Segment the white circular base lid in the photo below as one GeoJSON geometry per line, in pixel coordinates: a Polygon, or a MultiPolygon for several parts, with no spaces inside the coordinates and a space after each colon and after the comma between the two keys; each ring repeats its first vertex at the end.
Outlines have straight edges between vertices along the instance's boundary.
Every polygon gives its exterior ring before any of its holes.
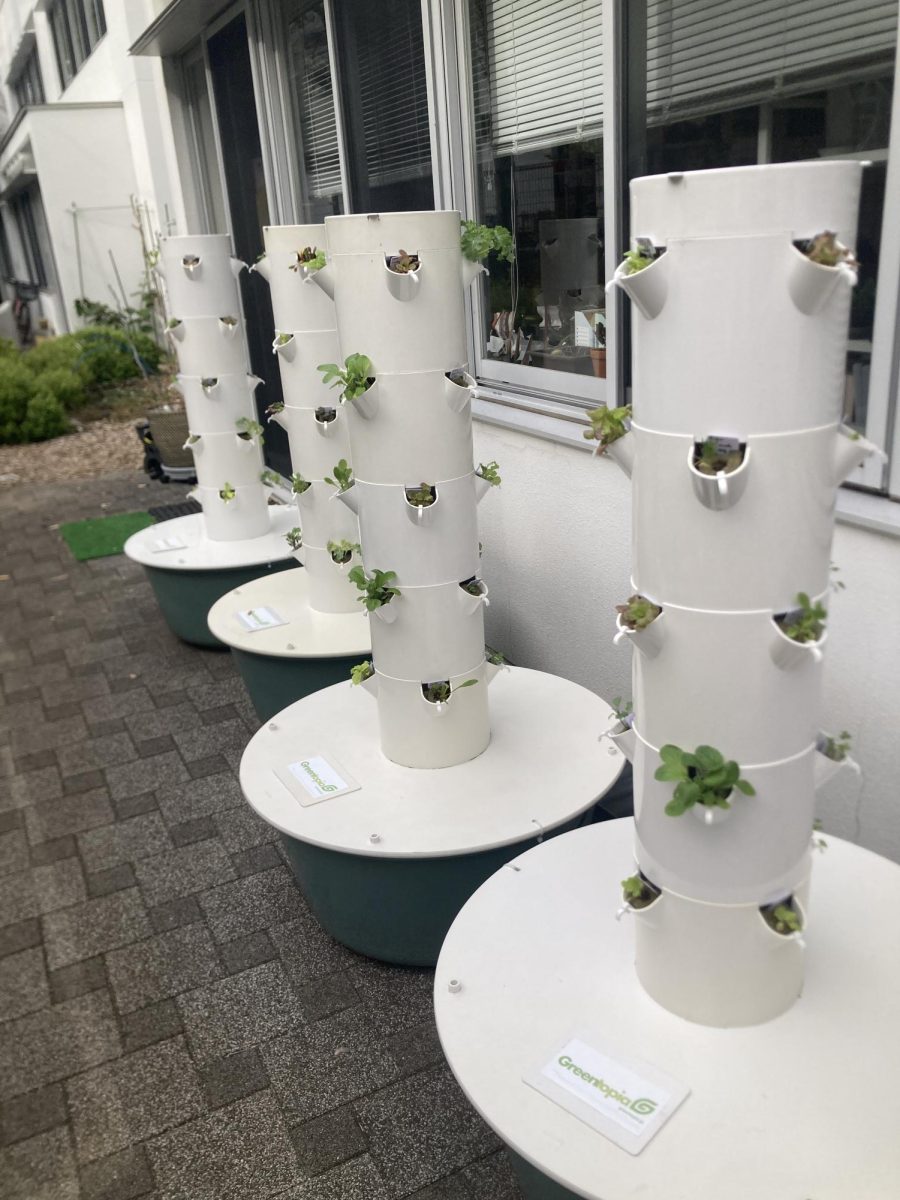
{"type": "Polygon", "coordinates": [[[227,542],[211,540],[206,536],[202,513],[195,513],[149,526],[132,535],[125,544],[124,553],[133,560],[145,566],[171,570],[215,570],[281,561],[292,554],[284,535],[297,524],[297,514],[294,506],[274,505],[269,507],[270,532],[260,537],[227,542]],[[158,544],[167,539],[182,543],[179,547],[160,549],[158,544]]]}
{"type": "Polygon", "coordinates": [[[208,612],[208,624],[211,631],[218,639],[234,649],[276,657],[299,658],[326,658],[372,654],[368,615],[362,607],[355,613],[324,613],[309,608],[309,578],[304,568],[268,575],[244,584],[221,597],[208,612]],[[273,610],[287,624],[251,631],[239,620],[238,613],[263,606],[273,610]]]}
{"type": "Polygon", "coordinates": [[[758,1200],[780,1197],[802,1200],[882,1200],[895,1194],[900,1176],[900,1104],[895,1083],[900,1071],[900,959],[883,917],[900,906],[900,869],[896,864],[830,836],[813,872],[804,993],[786,1014],[764,1025],[733,1030],[691,1024],[661,1008],[640,988],[634,969],[633,915],[616,922],[623,878],[632,872],[633,822],[619,819],[577,830],[524,853],[484,883],[458,915],[445,940],[435,974],[437,1027],[448,1062],[471,1103],[507,1144],[551,1178],[589,1200],[630,1200],[638,1195],[707,1200],[758,1200]],[[691,1094],[635,1158],[528,1085],[522,1077],[547,1063],[570,1037],[592,1032],[625,1060],[640,1059],[690,1087],[691,1094]]]}
{"type": "Polygon", "coordinates": [[[556,676],[519,667],[501,670],[490,685],[491,743],[479,757],[455,766],[436,769],[410,768],[391,762],[381,753],[376,700],[361,687],[341,683],[309,695],[277,714],[250,741],[241,760],[240,784],[249,803],[266,822],[294,838],[341,852],[382,857],[440,857],[493,849],[552,829],[585,811],[612,786],[625,765],[622,753],[598,737],[608,722],[609,705],[589,690],[556,676]],[[361,785],[359,789],[304,808],[273,771],[318,754],[361,785]]]}

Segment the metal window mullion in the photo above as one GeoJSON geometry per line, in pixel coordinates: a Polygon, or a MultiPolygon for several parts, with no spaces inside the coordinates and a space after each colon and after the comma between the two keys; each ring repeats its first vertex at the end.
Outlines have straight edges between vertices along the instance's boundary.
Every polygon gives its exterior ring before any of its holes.
{"type": "Polygon", "coordinates": [[[329,62],[335,115],[338,154],[342,196],[342,205],[344,213],[350,213],[354,211],[353,199],[350,190],[348,159],[346,122],[341,88],[335,36],[334,0],[324,0],[324,9],[329,62]]]}

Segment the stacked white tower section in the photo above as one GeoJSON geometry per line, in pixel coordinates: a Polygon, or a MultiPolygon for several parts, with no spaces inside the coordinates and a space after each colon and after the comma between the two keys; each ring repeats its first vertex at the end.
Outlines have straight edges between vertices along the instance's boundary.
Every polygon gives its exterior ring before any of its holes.
{"type": "Polygon", "coordinates": [[[235,541],[263,536],[271,530],[266,493],[261,477],[264,467],[253,396],[259,380],[248,373],[248,359],[238,284],[243,263],[233,257],[228,236],[210,235],[161,238],[159,270],[165,281],[170,316],[169,333],[180,366],[176,382],[185,402],[198,484],[193,494],[202,506],[206,535],[214,541],[235,541]]]}
{"type": "Polygon", "coordinates": [[[635,912],[637,973],[645,989],[664,1007],[691,1020],[718,1026],[753,1024],[772,1018],[792,1004],[803,984],[803,938],[775,933],[759,908],[791,896],[805,913],[809,879],[823,639],[801,644],[786,637],[773,618],[795,608],[798,592],[827,602],[836,487],[874,447],[841,426],[847,323],[855,272],[852,265],[820,266],[802,253],[803,244],[828,230],[849,247],[855,235],[861,166],[845,162],[789,165],[644,178],[631,184],[633,237],[652,241],[658,257],[640,272],[615,276],[634,303],[634,424],[613,455],[633,470],[634,590],[660,605],[663,613],[644,630],[627,634],[634,646],[636,857],[641,870],[663,893],[654,903],[635,912]],[[690,752],[705,744],[737,762],[756,795],[731,794],[729,810],[697,806],[674,818],[664,812],[675,785],[653,778],[667,742],[690,752]],[[730,474],[707,477],[693,466],[695,447],[710,437],[735,439],[743,451],[742,465],[730,474]]]}
{"type": "Polygon", "coordinates": [[[312,282],[313,272],[298,260],[301,250],[307,246],[325,252],[325,225],[264,226],[265,256],[253,268],[269,282],[275,323],[273,350],[278,356],[285,408],[271,418],[287,430],[293,469],[310,486],[296,493],[303,544],[296,554],[306,569],[310,607],[320,612],[342,613],[359,611],[358,594],[346,575],[360,559],[355,551],[348,559],[328,549],[329,543],[359,543],[357,517],[344,506],[330,502],[335,488],[324,482],[338,461],[350,458],[347,413],[338,400],[339,392],[326,387],[318,365],[340,361],[334,302],[312,282]]]}
{"type": "Polygon", "coordinates": [[[480,561],[476,505],[490,485],[473,470],[471,376],[467,375],[463,288],[482,268],[462,260],[458,212],[425,212],[326,218],[329,263],[313,280],[334,296],[342,356],[362,352],[374,362],[374,382],[361,398],[346,404],[356,483],[340,497],[358,515],[364,568],[370,577],[375,570],[395,572],[400,595],[370,614],[375,676],[368,683],[377,694],[382,750],[389,759],[410,767],[444,767],[470,760],[486,749],[490,739],[483,620],[484,588],[477,585],[480,561]],[[403,274],[390,270],[390,261],[402,251],[419,260],[418,268],[403,274]],[[434,490],[435,502],[423,506],[411,494],[425,487],[434,490]]]}

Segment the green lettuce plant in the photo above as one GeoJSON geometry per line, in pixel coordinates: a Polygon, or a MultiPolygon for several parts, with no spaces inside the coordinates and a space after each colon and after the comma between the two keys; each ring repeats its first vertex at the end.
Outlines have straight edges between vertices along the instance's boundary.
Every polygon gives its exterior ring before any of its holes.
{"type": "Polygon", "coordinates": [[[633,594],[623,605],[617,605],[615,610],[621,616],[621,624],[627,628],[636,631],[642,630],[646,627],[661,614],[662,608],[640,594],[633,594]]]}
{"type": "Polygon", "coordinates": [[[630,908],[638,910],[648,907],[661,895],[661,891],[641,874],[640,872],[623,880],[621,884],[622,888],[623,899],[630,908]]]}
{"type": "Polygon", "coordinates": [[[599,442],[598,454],[603,454],[610,445],[629,432],[632,413],[632,405],[609,409],[606,405],[587,412],[587,417],[592,428],[583,431],[583,437],[588,440],[595,440],[599,442]]]}
{"type": "Polygon", "coordinates": [[[296,551],[302,548],[303,543],[302,538],[302,532],[300,527],[294,527],[285,534],[284,537],[292,551],[296,551]]]}
{"type": "Polygon", "coordinates": [[[408,503],[414,507],[428,507],[435,503],[437,497],[437,493],[435,487],[423,482],[419,488],[405,488],[405,496],[408,503]]]}
{"type": "Polygon", "coordinates": [[[291,478],[291,489],[294,494],[300,495],[307,491],[311,486],[310,481],[306,480],[299,472],[294,472],[291,478]]]}
{"type": "Polygon", "coordinates": [[[481,463],[477,469],[476,474],[487,482],[493,487],[501,485],[501,478],[499,472],[499,464],[495,459],[487,463],[481,463]]]}
{"type": "Polygon", "coordinates": [[[325,482],[332,486],[337,487],[340,492],[348,491],[354,484],[353,472],[346,459],[341,458],[333,469],[333,476],[325,477],[325,482]]]}
{"type": "Polygon", "coordinates": [[[235,422],[239,437],[245,440],[251,440],[255,438],[262,444],[264,443],[264,428],[259,422],[248,417],[241,417],[235,422]]]}
{"type": "Polygon", "coordinates": [[[739,448],[725,451],[720,450],[717,440],[713,438],[708,438],[696,445],[693,460],[693,465],[698,472],[710,476],[714,476],[720,473],[729,474],[736,470],[743,462],[743,450],[739,448]]]}
{"type": "Polygon", "coordinates": [[[461,247],[464,257],[473,262],[481,262],[493,252],[498,258],[511,263],[515,261],[515,249],[512,235],[509,229],[501,225],[490,227],[471,220],[462,220],[461,225],[461,247]]]}
{"type": "Polygon", "coordinates": [[[360,685],[375,674],[374,666],[371,660],[367,660],[351,667],[350,676],[352,685],[360,685]]]}
{"type": "Polygon", "coordinates": [[[360,552],[360,545],[346,540],[335,541],[329,540],[327,543],[327,549],[333,560],[337,564],[345,564],[349,562],[354,552],[360,552]]]}
{"type": "Polygon", "coordinates": [[[374,369],[371,360],[364,354],[355,353],[347,356],[343,368],[335,363],[321,364],[317,366],[323,377],[322,383],[341,388],[340,396],[341,402],[353,400],[363,395],[375,382],[374,369]]]}
{"type": "Polygon", "coordinates": [[[390,603],[393,598],[400,595],[400,590],[390,582],[396,578],[396,571],[382,571],[375,569],[371,576],[367,575],[362,565],[357,565],[348,572],[348,579],[355,584],[362,594],[359,598],[369,612],[390,603]]]}
{"type": "Polygon", "coordinates": [[[473,678],[452,687],[450,682],[446,680],[425,683],[421,684],[423,697],[430,703],[440,704],[448,702],[455,693],[464,688],[476,685],[479,681],[473,678]]]}
{"type": "Polygon", "coordinates": [[[761,906],[760,911],[767,924],[777,933],[786,936],[801,932],[803,925],[802,917],[795,905],[793,897],[788,897],[784,900],[773,904],[761,906]]]}
{"type": "Polygon", "coordinates": [[[307,246],[297,252],[296,261],[289,266],[291,270],[297,272],[302,268],[310,272],[318,271],[326,265],[326,256],[324,251],[319,250],[315,247],[307,246]]]}
{"type": "Polygon", "coordinates": [[[692,754],[672,744],[666,744],[660,750],[661,766],[655,771],[654,779],[661,781],[672,781],[676,783],[673,797],[664,808],[667,815],[678,816],[698,804],[708,808],[730,808],[729,798],[735,789],[748,796],[756,795],[753,785],[740,777],[740,766],[735,762],[727,759],[717,750],[709,746],[698,746],[692,754]]]}
{"type": "Polygon", "coordinates": [[[789,638],[799,643],[816,642],[824,635],[827,610],[819,601],[813,603],[807,593],[800,592],[796,597],[796,608],[784,614],[777,615],[775,619],[782,632],[789,638]]]}
{"type": "Polygon", "coordinates": [[[234,487],[231,483],[226,481],[219,492],[220,499],[226,503],[233,501],[236,497],[236,491],[234,487]]]}
{"type": "Polygon", "coordinates": [[[270,486],[281,486],[281,478],[275,471],[268,469],[264,469],[260,475],[260,482],[261,482],[270,486]]]}

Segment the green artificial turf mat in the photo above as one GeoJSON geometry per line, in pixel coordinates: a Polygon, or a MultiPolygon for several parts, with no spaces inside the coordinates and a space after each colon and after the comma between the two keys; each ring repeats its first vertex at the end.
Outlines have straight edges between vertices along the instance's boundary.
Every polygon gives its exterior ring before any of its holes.
{"type": "Polygon", "coordinates": [[[67,523],[60,525],[59,531],[76,560],[81,561],[122,554],[125,542],[132,534],[154,523],[154,519],[148,512],[131,512],[67,523]]]}

